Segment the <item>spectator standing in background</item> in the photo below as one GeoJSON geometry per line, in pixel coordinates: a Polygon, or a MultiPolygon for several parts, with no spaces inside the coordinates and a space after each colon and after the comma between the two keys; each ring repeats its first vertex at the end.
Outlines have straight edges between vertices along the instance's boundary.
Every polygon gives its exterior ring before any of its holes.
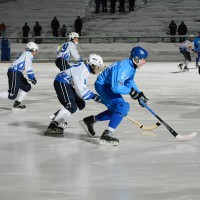
{"type": "Polygon", "coordinates": [[[135,0],[129,0],[129,11],[134,11],[135,5],[135,0]]]}
{"type": "Polygon", "coordinates": [[[107,12],[107,1],[109,0],[101,0],[102,6],[102,12],[107,12]]]}
{"type": "MultiPolygon", "coordinates": [[[[187,27],[184,23],[183,20],[180,25],[178,27],[178,33],[180,36],[188,34],[187,33],[187,27]]],[[[181,43],[185,41],[185,38],[184,37],[180,37],[179,43],[180,42],[181,43]]]]}
{"type": "MultiPolygon", "coordinates": [[[[174,21],[173,19],[169,25],[170,33],[170,35],[174,36],[175,34],[176,36],[177,26],[174,21]]],[[[174,43],[175,42],[175,38],[171,38],[171,42],[174,43]]]]}
{"type": "Polygon", "coordinates": [[[28,41],[28,37],[30,29],[30,27],[29,27],[27,22],[25,22],[25,24],[22,28],[23,34],[23,38],[22,43],[27,43],[28,41]]]}
{"type": "Polygon", "coordinates": [[[96,4],[95,12],[98,13],[99,13],[100,9],[100,5],[101,1],[99,0],[95,0],[95,6],[96,4]]]}
{"type": "Polygon", "coordinates": [[[125,12],[125,0],[119,0],[119,12],[125,12]]]}
{"type": "Polygon", "coordinates": [[[82,24],[82,20],[79,15],[75,21],[74,27],[76,32],[80,35],[78,36],[81,36],[82,24]]]}
{"type": "MultiPolygon", "coordinates": [[[[36,37],[39,36],[41,36],[42,27],[41,26],[37,20],[36,23],[33,29],[34,32],[36,37]]],[[[41,39],[37,38],[35,39],[35,43],[41,43],[41,39]]]]}
{"type": "Polygon", "coordinates": [[[60,30],[61,35],[62,37],[66,37],[66,35],[67,29],[65,24],[63,24],[60,30]]]}
{"type": "Polygon", "coordinates": [[[57,21],[57,17],[53,17],[55,18],[51,21],[51,27],[53,31],[53,35],[54,37],[58,37],[58,31],[60,28],[60,24],[58,20],[57,21]]]}
{"type": "Polygon", "coordinates": [[[2,36],[2,37],[6,35],[6,26],[3,21],[1,25],[0,23],[0,36],[2,36]]]}
{"type": "Polygon", "coordinates": [[[111,13],[115,13],[116,0],[110,0],[111,6],[111,13]]]}

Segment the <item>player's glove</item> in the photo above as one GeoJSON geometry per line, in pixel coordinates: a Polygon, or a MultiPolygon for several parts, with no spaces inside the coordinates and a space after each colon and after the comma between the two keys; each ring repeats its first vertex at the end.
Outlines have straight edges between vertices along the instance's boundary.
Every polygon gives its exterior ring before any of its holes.
{"type": "Polygon", "coordinates": [[[141,104],[140,100],[141,100],[146,104],[149,99],[142,93],[144,92],[138,92],[133,88],[132,88],[130,93],[129,93],[132,99],[137,100],[138,100],[138,102],[140,105],[140,106],[144,107],[143,104],[141,104]]]}
{"type": "Polygon", "coordinates": [[[38,81],[34,78],[30,80],[33,85],[35,85],[37,82],[38,81]]]}
{"type": "Polygon", "coordinates": [[[95,94],[94,95],[92,98],[95,102],[100,103],[101,103],[101,99],[99,95],[95,94]]]}

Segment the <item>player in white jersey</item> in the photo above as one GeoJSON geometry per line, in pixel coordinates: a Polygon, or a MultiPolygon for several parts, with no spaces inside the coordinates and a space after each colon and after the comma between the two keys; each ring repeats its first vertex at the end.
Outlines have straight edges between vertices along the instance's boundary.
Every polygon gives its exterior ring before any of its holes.
{"type": "Polygon", "coordinates": [[[182,53],[184,57],[184,61],[177,66],[180,70],[181,71],[186,71],[190,70],[188,68],[188,63],[191,62],[191,57],[190,52],[194,51],[194,44],[193,39],[194,41],[194,36],[192,33],[190,36],[189,34],[188,40],[184,41],[180,46],[179,48],[181,55],[182,53]]]}
{"type": "Polygon", "coordinates": [[[26,107],[27,106],[21,104],[21,103],[25,98],[27,94],[31,89],[31,86],[23,74],[24,71],[26,71],[29,81],[31,81],[34,86],[37,82],[33,71],[32,62],[33,58],[37,56],[39,48],[38,45],[33,42],[29,42],[26,47],[26,51],[23,52],[10,66],[7,73],[8,76],[9,90],[5,92],[0,93],[0,98],[5,99],[9,99],[13,100],[16,99],[14,103],[13,108],[18,109],[25,109],[26,107]]]}
{"type": "Polygon", "coordinates": [[[59,47],[57,51],[57,57],[55,62],[56,66],[61,70],[59,71],[63,71],[70,68],[71,67],[70,62],[71,57],[73,58],[75,62],[83,62],[83,61],[78,52],[77,47],[79,36],[79,34],[75,32],[71,32],[69,35],[69,41],[65,43],[64,43],[60,46],[59,47]]]}
{"type": "Polygon", "coordinates": [[[50,123],[44,135],[53,136],[63,136],[63,128],[60,127],[60,123],[61,125],[69,117],[79,109],[80,110],[84,109],[85,105],[85,100],[90,100],[92,99],[98,103],[102,102],[101,101],[100,97],[87,88],[87,80],[90,73],[95,74],[100,73],[103,69],[103,61],[100,56],[95,54],[91,54],[88,59],[86,63],[82,62],[72,65],[71,68],[61,72],[55,77],[54,84],[54,88],[56,92],[59,101],[63,107],[58,111],[56,113],[54,119],[50,123]]]}

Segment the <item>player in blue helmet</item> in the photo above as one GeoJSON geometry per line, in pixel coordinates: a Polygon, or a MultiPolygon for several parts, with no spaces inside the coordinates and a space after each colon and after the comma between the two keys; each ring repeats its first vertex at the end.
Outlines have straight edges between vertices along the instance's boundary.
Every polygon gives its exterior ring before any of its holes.
{"type": "Polygon", "coordinates": [[[196,58],[196,67],[199,68],[199,74],[200,72],[200,67],[199,63],[200,57],[200,30],[198,33],[198,37],[197,35],[194,39],[194,49],[197,55],[196,58]]]}
{"type": "Polygon", "coordinates": [[[95,88],[101,99],[103,104],[107,107],[107,109],[95,116],[91,116],[87,117],[80,121],[81,126],[90,137],[94,137],[95,133],[93,126],[95,122],[108,120],[109,121],[107,129],[103,133],[100,139],[101,143],[108,142],[116,145],[120,142],[118,139],[113,137],[113,133],[120,123],[124,117],[128,114],[130,107],[129,103],[125,101],[122,95],[129,94],[133,100],[138,100],[139,104],[141,98],[145,103],[148,100],[142,92],[138,88],[134,80],[135,73],[137,68],[141,67],[145,64],[145,60],[148,56],[147,51],[141,47],[137,46],[132,49],[131,52],[130,57],[120,61],[114,63],[107,67],[97,78],[95,84],[95,88]]]}

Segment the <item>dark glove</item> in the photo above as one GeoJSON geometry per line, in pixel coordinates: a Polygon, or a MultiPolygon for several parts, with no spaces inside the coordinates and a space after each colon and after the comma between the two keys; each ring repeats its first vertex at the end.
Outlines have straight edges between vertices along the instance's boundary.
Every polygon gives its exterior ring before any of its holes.
{"type": "Polygon", "coordinates": [[[141,104],[140,99],[145,103],[147,103],[148,98],[146,98],[146,96],[142,93],[144,92],[138,92],[133,88],[132,88],[130,93],[129,93],[132,99],[137,100],[138,100],[139,104],[143,107],[145,107],[141,104]]]}
{"type": "Polygon", "coordinates": [[[92,98],[95,102],[100,103],[101,103],[101,99],[99,95],[95,94],[94,95],[92,98]]]}
{"type": "Polygon", "coordinates": [[[141,100],[146,104],[148,103],[146,102],[150,99],[146,98],[146,96],[142,93],[144,92],[140,92],[138,96],[138,101],[140,105],[140,106],[144,107],[144,105],[139,101],[141,100]]]}
{"type": "Polygon", "coordinates": [[[38,82],[37,81],[35,78],[30,80],[33,85],[34,85],[38,82]]]}

